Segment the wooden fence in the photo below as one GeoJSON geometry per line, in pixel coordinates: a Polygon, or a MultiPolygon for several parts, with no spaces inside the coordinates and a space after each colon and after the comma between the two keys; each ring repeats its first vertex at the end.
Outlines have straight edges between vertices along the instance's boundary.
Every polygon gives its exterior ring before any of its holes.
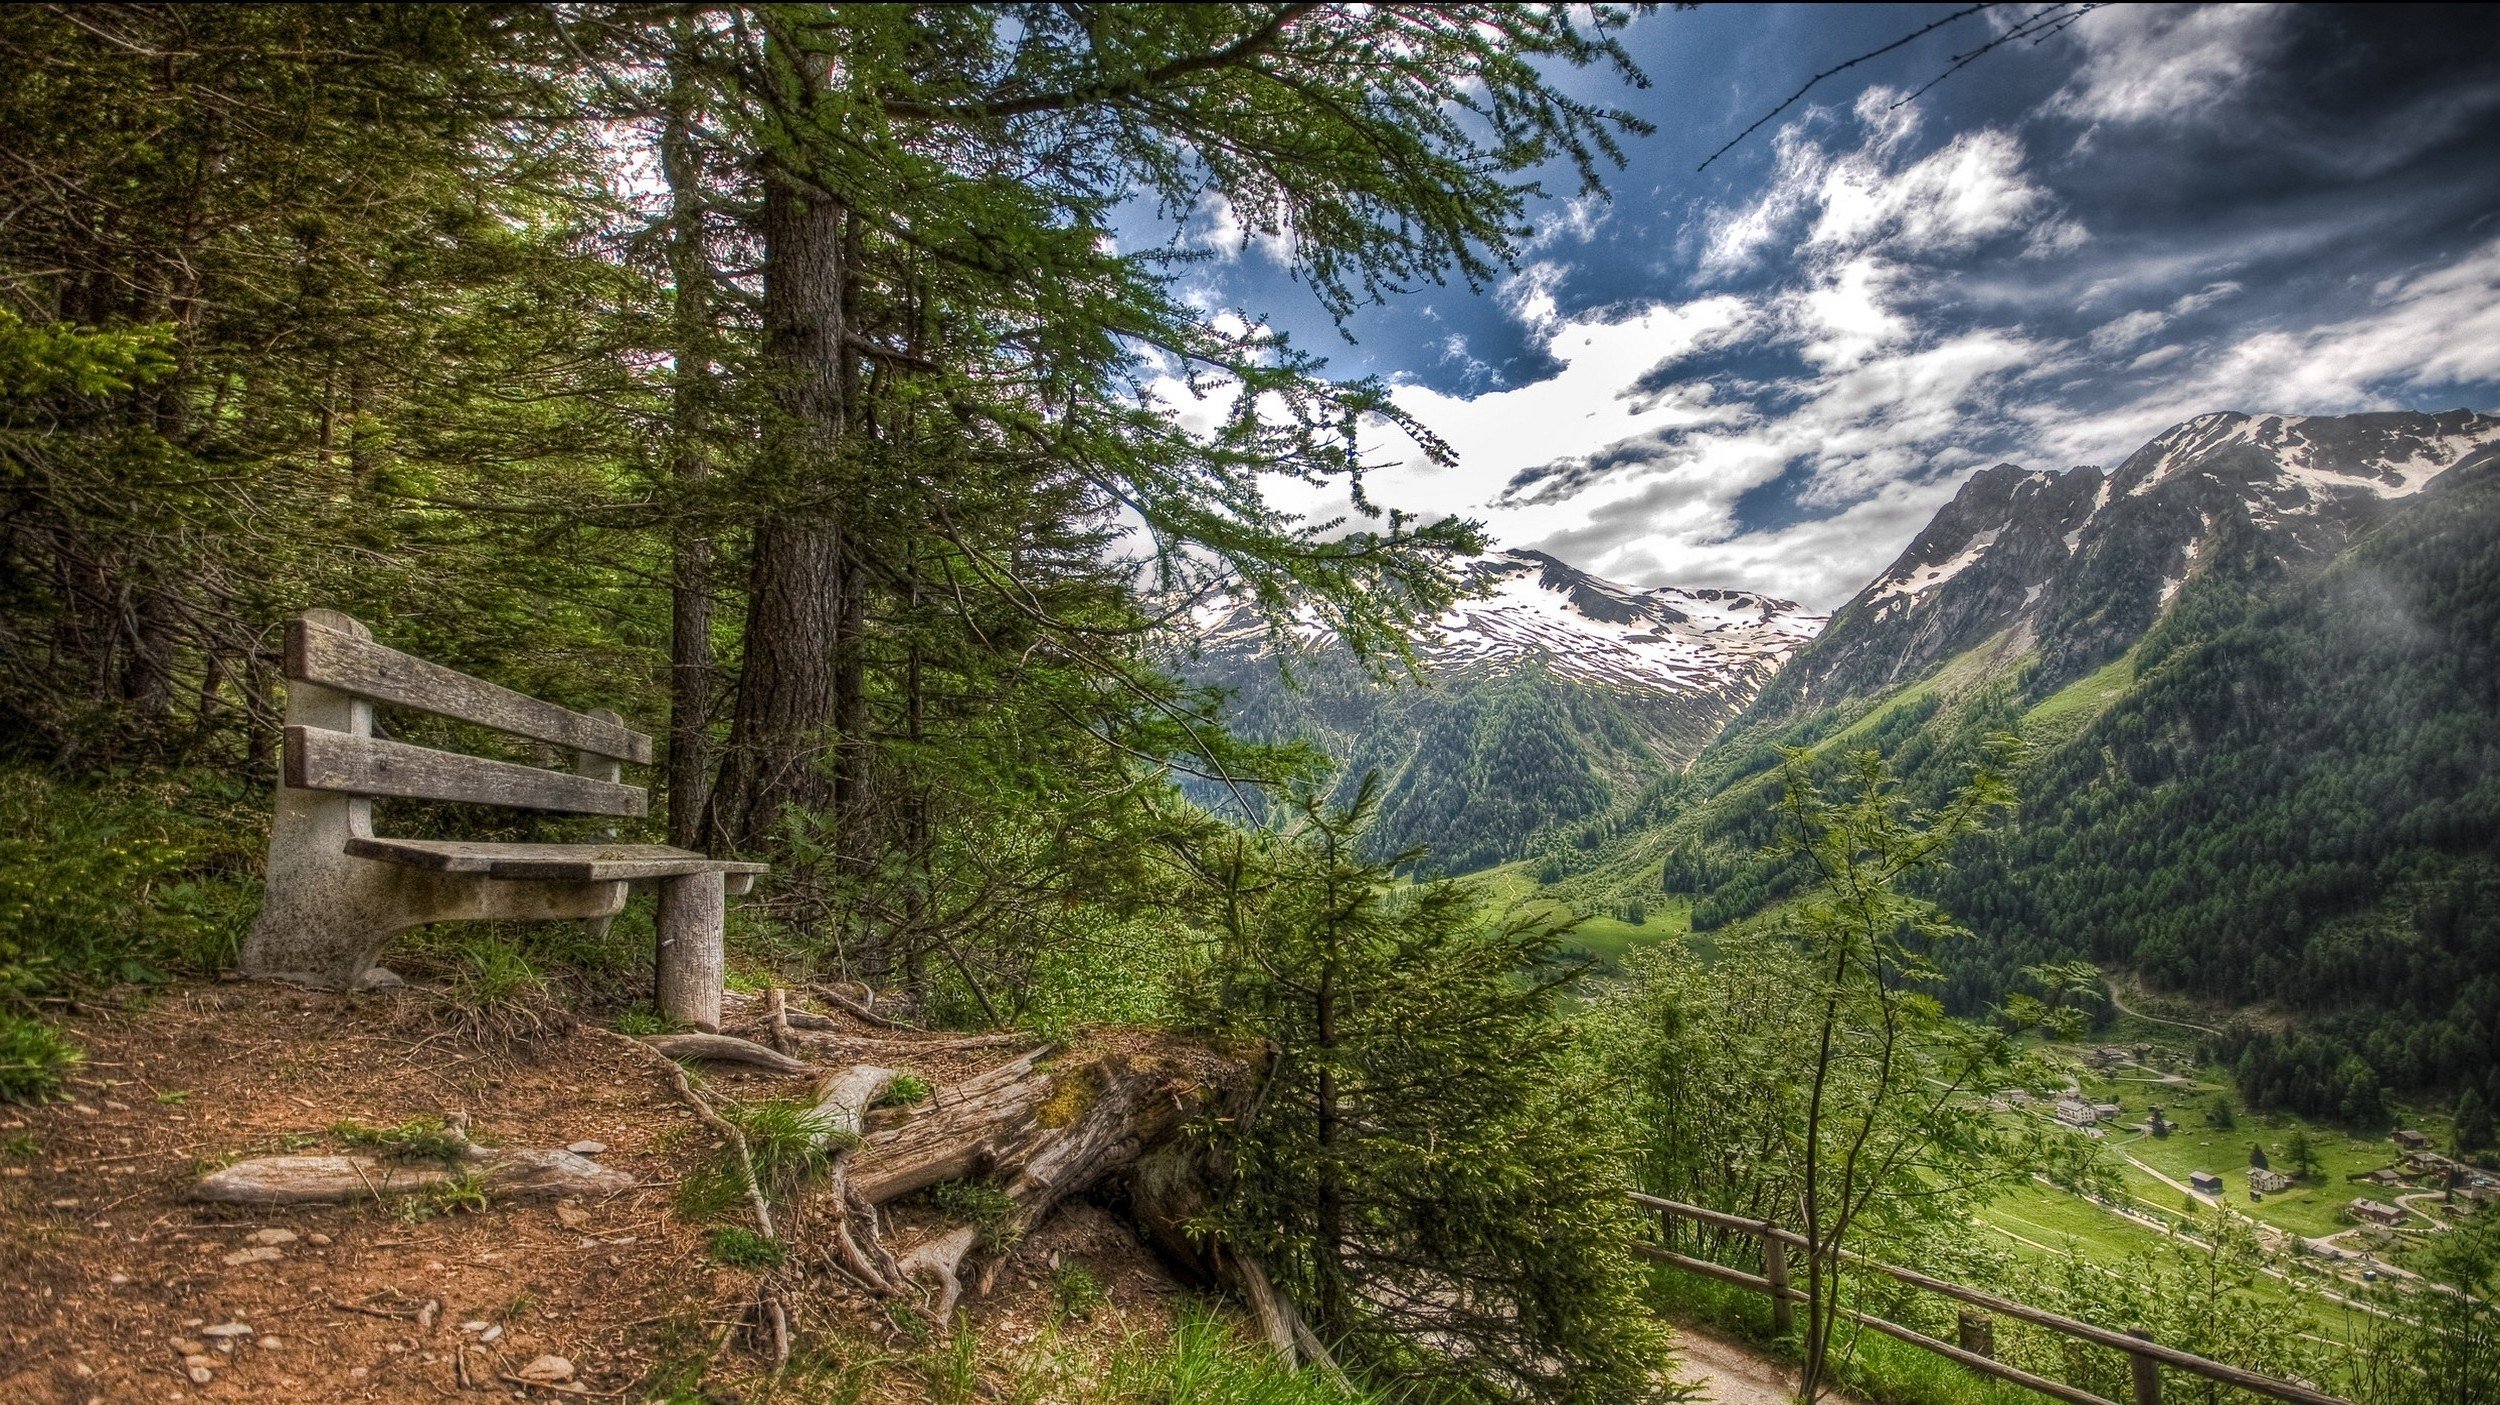
{"type": "MultiPolygon", "coordinates": [[[[1993,1316],[2002,1316],[2127,1354],[2132,1367],[2133,1405],[2159,1405],[2163,1366],[2297,1405],[2350,1405],[2337,1396],[2159,1344],[2141,1331],[2121,1332],[2066,1317],[1844,1250],[1839,1257],[1850,1265],[1962,1303],[1958,1344],[1945,1342],[1893,1322],[1843,1308],[1843,1319],[1923,1348],[1979,1372],[2075,1405],[2118,1405],[2096,1394],[1993,1360],[1993,1316]]],[[[1670,1219],[1684,1219],[1753,1237],[1761,1242],[1764,1273],[1757,1275],[1645,1242],[1632,1246],[1638,1255],[1771,1296],[1776,1327],[1785,1334],[1793,1323],[1793,1304],[1806,1298],[1805,1291],[1791,1286],[1787,1250],[1806,1248],[1804,1236],[1774,1224],[1637,1193],[1633,1201],[1670,1219]]]]}

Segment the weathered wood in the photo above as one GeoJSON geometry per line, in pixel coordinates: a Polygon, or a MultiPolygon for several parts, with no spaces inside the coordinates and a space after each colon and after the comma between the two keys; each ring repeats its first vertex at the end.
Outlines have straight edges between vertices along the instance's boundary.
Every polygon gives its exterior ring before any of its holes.
{"type": "Polygon", "coordinates": [[[788,1011],[788,1021],[793,1029],[792,1039],[802,1044],[869,1050],[892,1050],[942,1053],[1006,1047],[1029,1042],[1033,1036],[1026,1032],[1008,1031],[992,1034],[912,1039],[890,1038],[830,1030],[831,1020],[801,1011],[788,1011]]]}
{"type": "Polygon", "coordinates": [[[762,873],[767,865],[714,858],[664,845],[622,844],[541,844],[377,838],[354,838],[346,842],[346,853],[430,871],[480,874],[512,880],[585,881],[642,880],[699,872],[762,873]]]}
{"type": "Polygon", "coordinates": [[[831,1075],[819,1089],[817,1106],[810,1119],[815,1130],[811,1139],[821,1147],[838,1139],[850,1144],[862,1137],[868,1108],[890,1088],[897,1074],[893,1069],[859,1064],[831,1075]]]}
{"type": "MultiPolygon", "coordinates": [[[[2161,1386],[2159,1365],[2155,1359],[2139,1349],[2130,1355],[2131,1379],[2134,1405],[2158,1405],[2161,1397],[2161,1386]]],[[[2150,1334],[2142,1329],[2131,1329],[2128,1335],[2150,1343],[2150,1334]]]]}
{"type": "MultiPolygon", "coordinates": [[[[1842,1261],[1969,1305],[2128,1354],[2134,1360],[2173,1368],[2298,1405],[2351,1405],[2340,1398],[2303,1385],[2219,1362],[2154,1342],[2135,1333],[2122,1333],[1843,1250],[1838,1256],[1842,1261]]],[[[1634,1192],[1631,1198],[1637,1203],[1678,1216],[1780,1240],[1803,1247],[1802,1236],[1773,1224],[1634,1192]]],[[[1666,1251],[1636,1246],[1647,1257],[1657,1257],[1666,1251]]],[[[1887,1323],[1877,1328],[1897,1334],[1906,1330],[1887,1323]]]]}
{"type": "Polygon", "coordinates": [[[722,874],[714,870],[660,880],[654,1001],[660,1013],[710,1033],[719,1031],[725,966],[725,892],[722,874]]]}
{"type": "Polygon", "coordinates": [[[978,1240],[980,1230],[974,1225],[961,1225],[941,1232],[897,1255],[897,1270],[902,1279],[935,1279],[940,1291],[929,1309],[942,1331],[951,1330],[952,1312],[962,1293],[961,1266],[978,1240]]]}
{"type": "Polygon", "coordinates": [[[647,811],[647,796],[642,789],[522,765],[319,728],[288,726],[284,732],[286,783],[299,789],[367,796],[425,799],[592,814],[640,817],[647,811]]]}
{"type": "Polygon", "coordinates": [[[673,1059],[695,1059],[745,1063],[785,1075],[794,1075],[817,1071],[815,1067],[743,1038],[718,1034],[694,1033],[645,1036],[642,1042],[673,1059]]]}
{"type": "Polygon", "coordinates": [[[577,713],[301,617],[287,626],[286,676],[361,697],[467,721],[505,732],[643,765],[654,758],[653,740],[612,720],[577,713]]]}
{"type": "Polygon", "coordinates": [[[190,1190],[190,1199],[207,1202],[259,1206],[340,1203],[421,1192],[474,1177],[492,1198],[615,1193],[633,1188],[634,1177],[561,1149],[472,1150],[469,1158],[453,1163],[396,1163],[372,1157],[317,1155],[263,1157],[240,1162],[204,1177],[190,1190]]]}
{"type": "Polygon", "coordinates": [[[1985,1313],[1970,1309],[1961,1309],[1957,1318],[1957,1337],[1960,1348],[1975,1355],[1993,1359],[1995,1353],[1993,1320],[1985,1313]]]}
{"type": "Polygon", "coordinates": [[[1774,1235],[1764,1235],[1761,1240],[1765,1267],[1764,1278],[1771,1290],[1775,1331],[1784,1336],[1790,1333],[1793,1327],[1793,1303],[1788,1292],[1790,1282],[1784,1241],[1774,1235]]]}

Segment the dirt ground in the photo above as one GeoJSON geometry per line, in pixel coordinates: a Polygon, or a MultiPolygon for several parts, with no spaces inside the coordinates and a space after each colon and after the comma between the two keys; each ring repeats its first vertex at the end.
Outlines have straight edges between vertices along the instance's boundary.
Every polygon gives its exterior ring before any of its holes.
{"type": "MultiPolygon", "coordinates": [[[[715,1144],[647,1063],[603,1034],[576,1030],[518,1058],[461,1047],[414,1013],[411,996],[351,997],[263,984],[218,984],[159,993],[138,1006],[91,1009],[66,1021],[89,1054],[60,1103],[0,1110],[0,1400],[11,1402],[240,1401],[305,1402],[584,1397],[642,1399],[703,1378],[711,1391],[761,1370],[753,1272],[712,1263],[701,1227],[674,1212],[671,1192],[715,1144]],[[187,1202],[200,1172],[245,1155],[344,1150],[327,1130],[343,1119],[374,1126],[465,1111],[476,1142],[525,1148],[603,1143],[591,1159],[634,1176],[635,1189],[585,1202],[516,1201],[413,1221],[383,1204],[254,1211],[187,1202]],[[563,1356],[575,1370],[569,1391],[515,1379],[535,1358],[563,1356]]],[[[1182,1293],[1120,1220],[1074,1205],[1028,1235],[999,1275],[997,1292],[966,1303],[983,1343],[1032,1341],[1057,1314],[1050,1267],[1074,1258],[1109,1292],[1103,1332],[1167,1324],[1182,1293]]],[[[800,1340],[898,1364],[869,1398],[917,1399],[911,1360],[927,1354],[926,1329],[817,1274],[797,1310],[800,1340]]],[[[805,1081],[715,1064],[708,1086],[737,1097],[805,1096],[805,1081]]],[[[1017,1050],[898,1060],[887,1046],[875,1061],[906,1064],[938,1085],[1017,1050]]],[[[914,1213],[903,1210],[894,1237],[909,1243],[914,1213]]]]}

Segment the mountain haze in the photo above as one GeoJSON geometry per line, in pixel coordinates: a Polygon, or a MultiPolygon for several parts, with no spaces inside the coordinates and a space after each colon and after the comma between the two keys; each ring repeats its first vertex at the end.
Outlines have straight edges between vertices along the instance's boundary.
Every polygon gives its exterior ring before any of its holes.
{"type": "Polygon", "coordinates": [[[1241,732],[1258,738],[1308,737],[1340,761],[1346,783],[1377,773],[1382,791],[1381,833],[1398,846],[1428,844],[1438,864],[1458,872],[1513,858],[1696,756],[1824,620],[1791,602],[1736,590],[1633,587],[1601,579],[1540,552],[1489,553],[1466,568],[1476,593],[1456,604],[1416,641],[1421,677],[1387,684],[1362,668],[1326,633],[1296,622],[1280,643],[1264,618],[1243,605],[1212,605],[1198,616],[1191,676],[1233,690],[1232,721],[1241,732]]]}

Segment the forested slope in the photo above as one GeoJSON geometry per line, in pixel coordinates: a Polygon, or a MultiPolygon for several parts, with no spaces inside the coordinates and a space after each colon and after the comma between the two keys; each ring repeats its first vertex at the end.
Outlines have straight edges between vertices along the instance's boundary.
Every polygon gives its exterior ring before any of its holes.
{"type": "Polygon", "coordinates": [[[2229,1005],[2269,1004],[2294,1019],[2233,1028],[2221,1043],[2252,1099],[2355,1120],[2375,1120],[2386,1089],[2489,1088],[2500,1059],[2500,954],[2500,849],[2500,458],[2484,449],[2362,523],[2344,551],[2287,551],[2263,521],[2217,517],[2154,627],[2110,662],[2071,681],[2028,622],[2013,621],[1912,683],[1774,722],[1757,714],[1725,737],[1660,799],[1657,822],[1563,894],[1597,901],[1656,886],[1692,897],[1694,928],[1707,932],[1761,914],[1799,886],[1804,874],[1761,853],[1773,832],[1779,747],[1814,746],[1825,758],[1869,746],[1893,756],[1911,796],[1931,801],[1990,755],[1993,738],[2020,737],[2021,815],[2004,833],[1973,845],[1932,891],[1982,938],[1945,954],[1949,1001],[1965,1011],[1991,1005],[2027,963],[2079,956],[2134,969],[2153,984],[2229,1005]]]}

